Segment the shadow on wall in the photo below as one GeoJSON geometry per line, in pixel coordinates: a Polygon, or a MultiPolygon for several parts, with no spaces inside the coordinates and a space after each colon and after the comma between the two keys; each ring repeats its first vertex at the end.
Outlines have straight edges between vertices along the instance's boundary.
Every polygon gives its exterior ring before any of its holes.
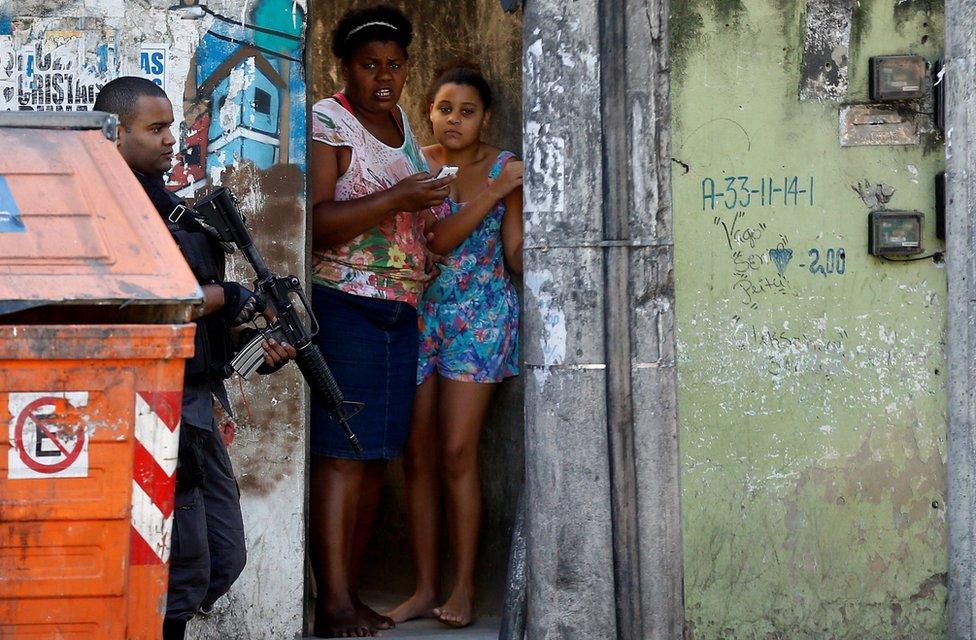
{"type": "MultiPolygon", "coordinates": [[[[495,106],[488,141],[521,155],[522,57],[522,33],[521,14],[504,14],[497,0],[463,0],[454,4],[437,0],[402,0],[390,3],[401,7],[413,21],[416,36],[410,50],[411,66],[401,102],[422,144],[433,142],[427,118],[425,93],[437,68],[461,57],[478,63],[495,91],[495,106]]],[[[523,389],[520,377],[505,382],[496,395],[485,426],[481,444],[482,487],[485,503],[478,571],[479,613],[487,614],[500,612],[515,506],[523,475],[523,389]]],[[[364,563],[362,589],[406,596],[412,592],[413,580],[403,499],[403,477],[399,465],[393,465],[376,529],[364,563]]],[[[331,52],[331,30],[348,8],[376,3],[351,0],[310,0],[307,69],[310,103],[328,97],[343,87],[339,67],[331,52]]]]}

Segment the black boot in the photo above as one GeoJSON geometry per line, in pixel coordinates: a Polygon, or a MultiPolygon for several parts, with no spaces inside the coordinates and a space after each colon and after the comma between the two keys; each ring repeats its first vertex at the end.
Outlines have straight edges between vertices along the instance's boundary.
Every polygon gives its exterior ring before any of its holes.
{"type": "Polygon", "coordinates": [[[169,619],[164,619],[163,630],[163,640],[184,640],[187,622],[182,620],[169,619]]]}

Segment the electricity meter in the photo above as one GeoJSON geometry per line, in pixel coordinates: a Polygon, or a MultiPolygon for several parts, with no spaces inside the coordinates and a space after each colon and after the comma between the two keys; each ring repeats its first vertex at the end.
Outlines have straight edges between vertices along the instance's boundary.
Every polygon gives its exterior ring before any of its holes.
{"type": "Polygon", "coordinates": [[[891,56],[878,56],[870,58],[871,78],[870,94],[873,101],[884,102],[915,99],[923,97],[925,89],[926,61],[922,56],[912,55],[893,55],[891,56]]]}
{"type": "Polygon", "coordinates": [[[922,237],[922,232],[924,220],[924,214],[916,211],[891,211],[883,210],[872,212],[869,216],[869,253],[876,256],[900,256],[917,254],[923,252],[922,237]]]}

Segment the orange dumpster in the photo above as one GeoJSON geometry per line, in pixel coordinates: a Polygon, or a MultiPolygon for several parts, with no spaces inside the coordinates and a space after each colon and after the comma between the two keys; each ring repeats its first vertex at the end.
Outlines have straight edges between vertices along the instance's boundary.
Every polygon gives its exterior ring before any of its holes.
{"type": "Polygon", "coordinates": [[[0,113],[0,332],[0,428],[8,431],[0,440],[0,639],[154,639],[161,638],[171,531],[184,359],[192,355],[194,326],[188,322],[191,305],[201,300],[201,291],[162,221],[114,146],[115,118],[106,114],[0,113]]]}

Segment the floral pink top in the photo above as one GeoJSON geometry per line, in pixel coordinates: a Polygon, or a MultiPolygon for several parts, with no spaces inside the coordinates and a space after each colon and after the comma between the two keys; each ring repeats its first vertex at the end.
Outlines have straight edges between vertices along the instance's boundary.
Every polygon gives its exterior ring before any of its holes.
{"type": "MultiPolygon", "coordinates": [[[[399,212],[345,244],[314,251],[312,257],[312,278],[315,283],[332,287],[349,294],[406,302],[416,307],[426,279],[424,267],[426,248],[422,215],[410,212],[399,212]]],[[[337,201],[352,200],[389,189],[400,181],[416,173],[428,170],[428,164],[415,139],[405,113],[401,110],[405,141],[401,148],[393,148],[376,139],[350,112],[334,99],[318,101],[312,108],[312,139],[326,144],[349,147],[352,152],[349,167],[337,180],[335,195],[337,201]]]]}

